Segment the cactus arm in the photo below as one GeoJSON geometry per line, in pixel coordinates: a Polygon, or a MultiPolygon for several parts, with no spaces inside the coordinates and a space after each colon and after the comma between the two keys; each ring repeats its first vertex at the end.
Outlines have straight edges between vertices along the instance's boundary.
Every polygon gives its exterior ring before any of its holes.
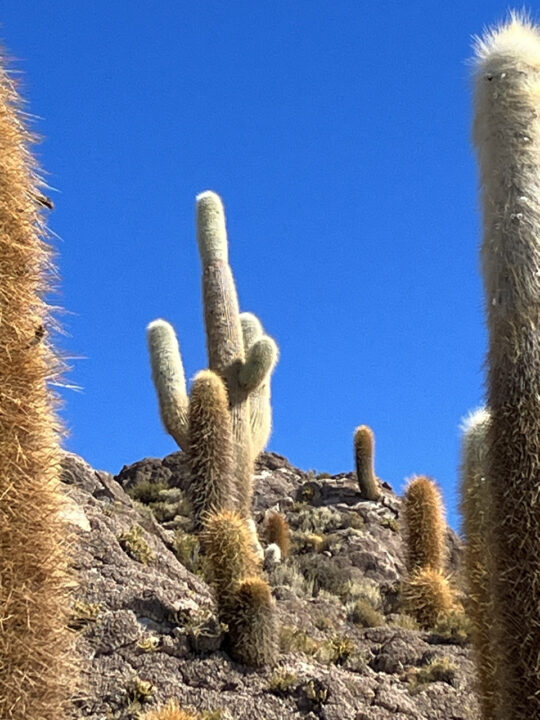
{"type": "Polygon", "coordinates": [[[151,362],[153,380],[158,395],[161,418],[166,430],[175,440],[182,449],[186,450],[188,445],[188,425],[189,399],[187,395],[185,374],[178,342],[174,329],[168,322],[158,319],[149,324],[147,330],[147,336],[151,362]]]}
{"type": "Polygon", "coordinates": [[[241,386],[247,393],[251,393],[259,388],[271,373],[276,364],[278,355],[277,345],[273,339],[267,336],[263,336],[252,345],[247,352],[246,360],[239,372],[239,381],[241,386]]]}
{"type": "MultiPolygon", "coordinates": [[[[255,458],[263,451],[267,444],[272,430],[271,376],[279,358],[279,350],[277,344],[268,336],[264,335],[262,324],[254,314],[245,312],[240,315],[245,349],[247,356],[246,365],[249,365],[251,354],[256,344],[264,341],[261,354],[266,355],[266,362],[267,370],[266,374],[258,386],[250,392],[249,398],[251,435],[253,447],[253,454],[255,458]]],[[[260,347],[254,357],[261,353],[260,347]]],[[[250,372],[246,370],[246,376],[250,372]]]]}

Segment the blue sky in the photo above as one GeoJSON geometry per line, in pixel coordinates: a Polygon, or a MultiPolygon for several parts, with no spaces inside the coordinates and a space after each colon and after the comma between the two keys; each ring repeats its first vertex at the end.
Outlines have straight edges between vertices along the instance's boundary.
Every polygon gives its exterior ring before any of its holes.
{"type": "Polygon", "coordinates": [[[371,424],[377,437],[377,472],[399,491],[411,474],[430,474],[442,484],[452,524],[457,527],[456,509],[461,417],[482,402],[486,339],[478,251],[480,239],[476,168],[471,143],[470,36],[506,16],[507,4],[495,1],[417,2],[342,0],[137,1],[80,3],[51,0],[40,10],[28,0],[2,2],[0,34],[22,81],[35,129],[45,137],[38,150],[57,207],[50,217],[62,280],[57,302],[66,308],[62,346],[75,358],[69,380],[83,389],[64,391],[68,446],[98,467],[113,471],[146,456],[162,456],[177,449],[160,425],[146,349],[145,326],[158,316],[170,320],[178,331],[188,376],[207,365],[194,220],[195,195],[209,188],[221,193],[227,209],[231,258],[242,309],[257,313],[282,350],[273,385],[274,429],[270,447],[303,468],[334,473],[353,469],[352,434],[356,424],[371,424]]]}

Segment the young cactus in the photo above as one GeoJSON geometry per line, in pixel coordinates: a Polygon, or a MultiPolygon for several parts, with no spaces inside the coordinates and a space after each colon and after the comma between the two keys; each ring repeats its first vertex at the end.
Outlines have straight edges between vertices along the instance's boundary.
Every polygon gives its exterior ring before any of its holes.
{"type": "Polygon", "coordinates": [[[492,636],[493,614],[493,604],[490,584],[491,564],[491,540],[489,536],[490,495],[486,482],[486,464],[487,438],[490,419],[489,411],[483,408],[468,416],[463,425],[463,455],[461,471],[461,507],[463,518],[463,534],[466,541],[464,560],[464,565],[468,588],[467,599],[467,612],[471,619],[473,641],[478,680],[478,692],[482,706],[483,720],[495,720],[495,713],[497,705],[496,692],[495,667],[492,636]]]}
{"type": "Polygon", "coordinates": [[[446,525],[444,513],[444,507],[440,491],[434,481],[424,475],[413,478],[407,486],[403,502],[403,515],[406,531],[407,567],[410,573],[416,570],[429,568],[441,570],[445,559],[446,549],[446,525]]]}
{"type": "Polygon", "coordinates": [[[234,512],[227,511],[213,514],[207,519],[202,537],[210,575],[209,579],[214,588],[221,620],[228,626],[228,638],[231,655],[240,662],[255,667],[274,664],[277,658],[277,639],[278,635],[276,609],[268,584],[260,577],[261,561],[254,549],[251,530],[244,517],[234,512]]]}
{"type": "Polygon", "coordinates": [[[150,710],[144,713],[140,718],[140,720],[202,720],[202,717],[200,713],[182,709],[180,705],[172,698],[167,704],[150,710]]]}
{"type": "Polygon", "coordinates": [[[69,661],[72,642],[68,626],[68,555],[69,539],[66,525],[62,518],[63,498],[59,483],[60,456],[58,419],[55,414],[55,403],[46,383],[58,374],[59,363],[43,330],[51,325],[50,309],[45,302],[51,265],[50,249],[43,240],[45,232],[36,166],[30,152],[33,137],[26,128],[26,121],[14,82],[0,65],[0,225],[1,229],[0,328],[0,497],[0,717],[6,720],[62,720],[66,717],[75,673],[69,661]]]}
{"type": "Polygon", "coordinates": [[[355,430],[354,437],[354,448],[357,477],[362,497],[367,500],[376,501],[380,496],[380,490],[375,473],[374,464],[375,439],[372,429],[366,425],[362,425],[355,430]]]}
{"type": "Polygon", "coordinates": [[[540,194],[540,29],[514,14],[509,22],[480,38],[476,45],[474,138],[480,165],[484,217],[483,268],[489,337],[487,397],[491,418],[487,434],[486,481],[490,495],[489,534],[492,549],[493,645],[499,703],[497,718],[524,720],[540,716],[540,637],[540,411],[540,194]]]}

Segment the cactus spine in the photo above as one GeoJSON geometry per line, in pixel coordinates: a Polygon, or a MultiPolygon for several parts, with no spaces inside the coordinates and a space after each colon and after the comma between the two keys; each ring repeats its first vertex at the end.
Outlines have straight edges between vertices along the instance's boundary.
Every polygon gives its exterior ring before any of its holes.
{"type": "Polygon", "coordinates": [[[357,477],[362,497],[367,500],[376,501],[380,496],[380,492],[375,474],[374,463],[375,438],[372,429],[366,425],[362,425],[355,430],[354,437],[354,446],[357,477]]]}
{"type": "Polygon", "coordinates": [[[463,424],[463,455],[461,473],[461,508],[463,516],[463,534],[466,540],[464,563],[468,587],[467,611],[472,623],[475,657],[478,673],[478,689],[482,706],[483,720],[495,720],[496,696],[495,668],[491,634],[493,619],[493,606],[490,584],[490,562],[491,542],[489,535],[490,494],[486,485],[486,450],[490,415],[487,410],[482,409],[472,414],[463,424]]]}
{"type": "Polygon", "coordinates": [[[474,138],[478,153],[483,191],[484,236],[482,254],[489,337],[487,401],[491,413],[486,456],[486,481],[491,496],[489,519],[493,556],[494,651],[500,702],[496,717],[506,720],[537,717],[540,712],[540,614],[540,496],[539,489],[540,467],[540,203],[540,30],[514,14],[506,25],[488,33],[476,43],[476,106],[474,138]]]}
{"type": "Polygon", "coordinates": [[[152,376],[158,395],[161,418],[166,429],[182,449],[187,450],[189,426],[188,418],[189,412],[189,400],[187,394],[185,374],[178,341],[172,325],[159,318],[148,325],[147,332],[152,370],[152,376]]]}
{"type": "Polygon", "coordinates": [[[0,325],[0,497],[0,618],[0,716],[6,720],[59,720],[65,718],[72,687],[73,670],[67,665],[71,642],[67,626],[67,591],[68,585],[66,527],[61,517],[62,499],[58,478],[60,459],[58,432],[59,427],[47,381],[58,373],[58,363],[46,338],[38,339],[38,332],[50,324],[49,310],[43,298],[48,288],[47,278],[50,268],[50,248],[42,241],[45,231],[37,199],[39,182],[30,149],[33,138],[25,127],[15,86],[4,68],[0,68],[0,256],[1,260],[0,325]]]}

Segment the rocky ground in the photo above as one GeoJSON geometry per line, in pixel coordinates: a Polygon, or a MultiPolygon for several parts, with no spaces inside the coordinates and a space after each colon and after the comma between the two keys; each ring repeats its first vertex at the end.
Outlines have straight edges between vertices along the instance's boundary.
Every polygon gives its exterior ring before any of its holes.
{"type": "MultiPolygon", "coordinates": [[[[253,671],[233,662],[224,651],[224,632],[217,618],[211,591],[202,578],[204,559],[200,557],[197,539],[191,533],[185,493],[187,475],[182,452],[160,459],[146,459],[124,468],[117,476],[95,470],[77,455],[65,454],[63,478],[68,502],[65,513],[77,536],[72,556],[80,584],[74,596],[72,623],[83,665],[83,679],[72,718],[96,720],[134,720],[143,716],[145,711],[172,698],[203,713],[205,720],[275,720],[305,718],[312,720],[412,720],[472,720],[479,715],[473,692],[474,673],[464,623],[451,617],[430,631],[420,631],[401,606],[399,587],[405,573],[399,516],[400,500],[386,484],[381,502],[361,501],[354,474],[333,476],[305,473],[274,452],[262,455],[257,467],[256,518],[262,539],[269,510],[284,512],[292,530],[292,552],[287,560],[267,570],[279,608],[281,653],[277,668],[253,671]]],[[[459,578],[460,540],[449,532],[449,572],[459,578]]]]}

